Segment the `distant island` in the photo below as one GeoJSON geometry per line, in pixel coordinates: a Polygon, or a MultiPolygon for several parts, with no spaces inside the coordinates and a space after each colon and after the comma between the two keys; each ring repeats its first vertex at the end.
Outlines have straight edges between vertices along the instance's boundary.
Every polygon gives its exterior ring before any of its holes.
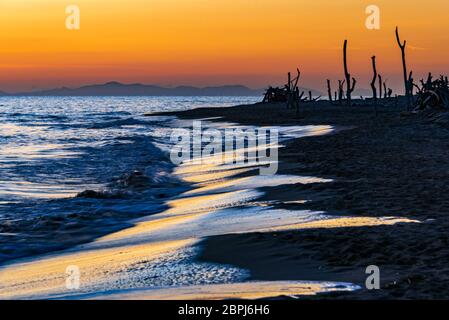
{"type": "MultiPolygon", "coordinates": [[[[231,85],[203,87],[202,88],[190,86],[164,87],[155,85],[147,85],[138,83],[132,84],[126,84],[114,81],[103,84],[88,85],[76,88],[70,88],[64,87],[46,90],[12,93],[7,93],[0,90],[0,96],[262,96],[265,89],[252,89],[242,85],[231,85]]],[[[322,95],[318,91],[312,90],[313,95],[322,95]]],[[[303,88],[306,93],[311,89],[303,88]]]]}

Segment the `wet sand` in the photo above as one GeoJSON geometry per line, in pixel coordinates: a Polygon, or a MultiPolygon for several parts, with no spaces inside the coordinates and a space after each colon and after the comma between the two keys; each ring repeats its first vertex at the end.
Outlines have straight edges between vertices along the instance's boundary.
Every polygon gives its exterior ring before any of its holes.
{"type": "MultiPolygon", "coordinates": [[[[314,295],[325,292],[350,291],[358,289],[356,285],[339,281],[310,281],[307,273],[297,281],[287,278],[280,281],[253,282],[246,267],[240,268],[228,263],[213,263],[202,261],[201,254],[204,247],[198,244],[203,239],[217,239],[216,236],[239,234],[244,237],[253,233],[285,232],[286,230],[340,228],[351,226],[388,225],[403,223],[418,223],[405,218],[372,217],[362,216],[342,216],[316,211],[287,207],[302,204],[303,200],[286,201],[263,199],[273,196],[277,199],[283,198],[270,191],[280,187],[291,188],[332,183],[332,179],[301,175],[278,174],[268,177],[260,176],[258,166],[240,163],[222,165],[222,154],[186,161],[174,169],[174,174],[191,185],[191,189],[176,196],[165,203],[167,210],[130,221],[131,227],[106,235],[91,242],[67,250],[10,262],[0,268],[0,298],[41,299],[86,299],[90,298],[147,299],[178,299],[262,298],[278,296],[289,296],[314,295]],[[68,289],[66,269],[73,265],[80,270],[80,288],[68,289]],[[285,208],[279,207],[280,202],[284,204],[285,208]]],[[[316,137],[335,132],[331,126],[285,126],[277,128],[284,133],[280,144],[272,144],[263,146],[282,150],[286,137],[316,137]]],[[[225,154],[225,158],[243,158],[247,149],[237,149],[225,154]]],[[[234,125],[224,122],[208,123],[211,127],[229,128],[234,125]]],[[[227,247],[219,257],[226,257],[227,247]]]]}
{"type": "Polygon", "coordinates": [[[258,105],[216,109],[200,109],[176,114],[184,124],[192,122],[182,119],[201,119],[215,117],[216,125],[222,127],[234,122],[249,125],[284,126],[280,129],[292,138],[281,142],[279,151],[280,161],[277,175],[262,179],[257,169],[238,164],[221,166],[213,158],[199,163],[194,160],[177,167],[175,173],[192,186],[190,190],[174,197],[166,203],[168,210],[131,221],[132,227],[107,235],[92,242],[63,251],[12,262],[0,267],[0,298],[69,299],[159,299],[182,298],[197,299],[290,297],[294,296],[346,298],[433,298],[446,297],[448,222],[444,219],[449,207],[446,179],[448,133],[440,116],[437,124],[434,116],[400,116],[400,110],[380,109],[377,119],[370,107],[332,107],[323,102],[303,107],[299,116],[282,105],[258,105]],[[373,264],[380,266],[382,291],[353,290],[364,286],[366,266],[373,264]],[[81,287],[75,291],[66,287],[66,266],[77,265],[81,272],[81,287]]]}
{"type": "MultiPolygon", "coordinates": [[[[284,185],[327,183],[332,180],[315,177],[291,175],[274,175],[262,180],[257,166],[240,163],[222,165],[221,154],[199,160],[195,159],[183,163],[174,169],[174,174],[191,185],[191,189],[172,198],[165,203],[167,210],[128,222],[133,226],[98,238],[94,241],[65,250],[44,255],[26,258],[3,265],[0,269],[0,299],[56,299],[113,298],[133,299],[137,296],[143,299],[187,298],[191,299],[246,298],[268,297],[272,295],[310,295],[322,292],[353,290],[357,288],[351,284],[331,282],[268,282],[260,283],[248,282],[247,270],[224,264],[214,264],[197,261],[199,250],[198,242],[207,237],[220,235],[306,228],[316,224],[337,226],[357,224],[386,224],[397,223],[398,219],[342,217],[330,216],[306,210],[296,210],[274,209],[269,202],[260,200],[264,194],[260,188],[284,185]],[[79,269],[79,287],[67,287],[67,267],[79,269]]],[[[317,135],[331,132],[333,128],[316,126],[299,127],[295,126],[281,128],[298,137],[317,135]]],[[[225,154],[225,158],[233,159],[234,153],[239,159],[244,157],[245,149],[237,149],[225,154]]],[[[209,123],[209,125],[227,128],[233,125],[226,123],[209,123]]],[[[270,144],[270,148],[279,148],[280,144],[270,144]]]]}
{"type": "Polygon", "coordinates": [[[326,298],[361,299],[434,299],[449,298],[449,265],[449,183],[449,122],[446,114],[427,113],[415,115],[403,112],[404,107],[394,107],[394,101],[389,101],[389,106],[379,107],[377,117],[372,106],[333,106],[324,101],[303,105],[299,115],[282,104],[262,104],[215,109],[197,109],[173,114],[183,119],[195,119],[218,117],[217,121],[229,121],[249,125],[331,125],[343,129],[334,134],[290,140],[280,152],[279,174],[307,175],[334,180],[328,183],[283,185],[263,188],[266,193],[263,200],[273,201],[276,209],[323,211],[332,214],[366,217],[394,216],[418,220],[423,223],[402,223],[393,225],[326,228],[319,227],[308,229],[217,236],[203,239],[200,261],[229,264],[250,270],[252,280],[318,280],[347,281],[364,287],[366,277],[365,270],[368,265],[379,265],[381,273],[381,290],[359,290],[354,292],[329,294],[326,298]],[[308,200],[301,203],[297,199],[308,200]]]}

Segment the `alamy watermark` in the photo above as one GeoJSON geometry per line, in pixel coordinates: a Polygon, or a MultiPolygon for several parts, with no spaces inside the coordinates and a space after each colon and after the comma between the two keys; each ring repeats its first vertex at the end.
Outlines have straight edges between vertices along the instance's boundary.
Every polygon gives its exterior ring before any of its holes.
{"type": "Polygon", "coordinates": [[[365,12],[368,15],[365,21],[365,27],[369,30],[380,30],[381,26],[380,13],[380,7],[376,5],[370,5],[366,7],[365,12]]]}
{"type": "Polygon", "coordinates": [[[201,121],[193,121],[192,129],[179,128],[172,131],[170,139],[174,145],[171,150],[170,155],[171,161],[177,165],[190,160],[198,162],[219,165],[233,165],[249,167],[253,166],[258,167],[261,175],[275,175],[278,169],[278,130],[274,128],[226,128],[221,130],[214,128],[203,129],[201,121]]]}
{"type": "Polygon", "coordinates": [[[65,10],[66,16],[65,25],[68,30],[80,30],[80,18],[81,20],[80,12],[80,8],[76,5],[68,5],[65,10]]]}
{"type": "Polygon", "coordinates": [[[368,290],[376,290],[380,289],[380,268],[375,265],[371,265],[366,268],[365,273],[369,275],[365,281],[365,285],[368,290]]]}
{"type": "Polygon", "coordinates": [[[68,265],[66,269],[66,279],[65,284],[67,289],[70,290],[76,290],[80,288],[80,276],[81,276],[79,267],[75,265],[68,265]]]}
{"type": "MultiPolygon", "coordinates": [[[[365,7],[365,13],[367,16],[365,22],[365,27],[369,30],[380,30],[380,22],[381,24],[380,15],[380,7],[376,5],[372,4],[365,7]]],[[[80,9],[78,5],[72,4],[67,6],[65,10],[66,16],[65,25],[68,30],[80,30],[80,9]]]]}

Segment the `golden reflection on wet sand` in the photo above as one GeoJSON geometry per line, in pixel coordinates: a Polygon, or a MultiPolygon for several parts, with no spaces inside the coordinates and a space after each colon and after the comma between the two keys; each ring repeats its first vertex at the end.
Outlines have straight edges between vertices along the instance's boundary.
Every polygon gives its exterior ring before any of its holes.
{"type": "Polygon", "coordinates": [[[53,294],[69,294],[72,292],[66,288],[66,268],[71,265],[77,266],[81,271],[81,288],[96,283],[103,281],[110,281],[114,274],[130,265],[140,261],[155,258],[162,254],[195,244],[197,240],[189,239],[179,241],[170,241],[133,246],[122,246],[110,249],[100,249],[89,251],[69,252],[41,258],[30,262],[18,263],[8,267],[0,269],[0,299],[22,298],[25,297],[29,298],[46,296],[53,294]]]}
{"type": "MultiPolygon", "coordinates": [[[[0,269],[0,298],[23,297],[47,297],[53,294],[67,294],[65,287],[65,270],[68,265],[77,265],[82,271],[83,290],[87,290],[91,284],[110,281],[117,270],[125,270],[136,261],[152,259],[164,253],[177,250],[194,245],[199,238],[211,235],[252,232],[277,231],[311,228],[332,228],[382,225],[417,221],[395,218],[343,217],[332,217],[317,213],[309,213],[305,215],[300,211],[278,210],[258,204],[256,200],[263,194],[256,189],[261,187],[287,184],[327,182],[328,180],[311,177],[279,176],[234,177],[251,169],[244,164],[223,165],[217,158],[211,157],[203,161],[193,160],[181,165],[176,171],[186,182],[195,183],[196,188],[166,203],[169,208],[164,212],[136,220],[134,226],[103,237],[94,242],[66,251],[47,256],[28,259],[24,262],[8,265],[0,269]],[[215,194],[201,194],[215,191],[215,194]]],[[[252,282],[222,285],[181,287],[141,290],[106,297],[130,299],[216,299],[239,298],[254,299],[282,295],[291,295],[314,294],[327,289],[324,283],[284,282],[252,282]]],[[[312,129],[306,130],[307,135],[328,133],[330,128],[319,128],[315,134],[312,129]]]]}
{"type": "Polygon", "coordinates": [[[261,232],[278,231],[283,231],[299,229],[329,228],[361,227],[371,226],[392,225],[400,223],[420,223],[420,221],[405,218],[387,217],[378,218],[368,217],[337,217],[335,218],[331,218],[296,224],[286,226],[274,227],[261,230],[261,232]]]}
{"type": "Polygon", "coordinates": [[[182,287],[164,288],[132,291],[114,295],[114,294],[103,296],[100,294],[91,298],[96,299],[102,299],[145,300],[212,300],[235,299],[260,299],[281,296],[290,296],[315,295],[321,292],[346,291],[355,289],[357,287],[348,285],[346,289],[342,283],[338,288],[330,284],[316,282],[284,281],[263,281],[259,282],[246,282],[242,283],[220,284],[182,287]]]}
{"type": "Polygon", "coordinates": [[[169,209],[162,213],[147,217],[136,222],[134,226],[105,236],[97,240],[97,242],[103,242],[113,240],[128,238],[135,236],[147,234],[151,235],[158,231],[175,227],[178,225],[186,223],[212,213],[217,210],[236,206],[239,204],[243,204],[248,201],[257,198],[260,194],[256,192],[252,192],[244,190],[231,192],[176,199],[168,202],[169,209]]]}

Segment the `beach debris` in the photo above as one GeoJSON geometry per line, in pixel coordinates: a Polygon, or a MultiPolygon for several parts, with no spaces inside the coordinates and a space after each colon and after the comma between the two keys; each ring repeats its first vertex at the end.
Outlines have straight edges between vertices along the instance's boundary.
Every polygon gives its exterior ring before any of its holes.
{"type": "MultiPolygon", "coordinates": [[[[334,97],[332,97],[332,91],[331,80],[327,78],[327,83],[328,99],[331,104],[334,105],[338,104],[341,105],[343,101],[344,93],[344,88],[345,80],[338,80],[338,90],[334,92],[334,97]]],[[[311,100],[312,101],[317,101],[322,97],[320,96],[316,98],[311,100]]]]}
{"type": "Polygon", "coordinates": [[[288,76],[288,82],[286,86],[285,87],[287,99],[287,109],[292,108],[292,109],[296,109],[296,113],[300,112],[299,111],[299,104],[301,100],[304,93],[303,91],[300,95],[298,85],[301,73],[297,67],[297,75],[295,79],[291,80],[291,74],[289,71],[288,76]]]}
{"type": "MultiPolygon", "coordinates": [[[[327,80],[327,83],[328,97],[330,103],[333,104],[334,104],[334,102],[332,96],[331,82],[328,78],[327,80]]],[[[335,101],[337,97],[337,94],[335,91],[335,101]]]]}
{"type": "Polygon", "coordinates": [[[282,102],[286,103],[287,109],[296,109],[296,112],[299,113],[299,106],[301,102],[316,101],[322,97],[312,98],[312,93],[313,92],[309,91],[309,98],[303,98],[305,92],[299,90],[298,84],[301,74],[299,69],[297,67],[297,73],[296,77],[292,79],[290,71],[288,75],[287,83],[282,88],[278,87],[274,87],[270,86],[266,91],[264,95],[263,103],[282,102]]]}
{"type": "Polygon", "coordinates": [[[413,103],[414,89],[415,86],[413,77],[413,73],[414,72],[410,71],[408,79],[408,85],[407,83],[409,90],[409,97],[411,105],[413,103]]]}
{"type": "Polygon", "coordinates": [[[379,100],[382,100],[383,90],[383,85],[382,78],[381,74],[378,74],[379,91],[379,100]]]}
{"type": "Polygon", "coordinates": [[[415,111],[419,111],[428,109],[441,110],[449,110],[449,82],[448,77],[442,75],[438,78],[434,80],[432,75],[433,74],[429,73],[426,81],[420,79],[420,86],[414,83],[414,86],[417,90],[417,94],[414,105],[415,107],[415,111]]]}
{"type": "MultiPolygon", "coordinates": [[[[381,83],[382,80],[380,75],[377,73],[376,60],[376,56],[372,56],[372,62],[373,74],[373,78],[371,83],[371,87],[373,92],[373,101],[375,109],[375,113],[377,117],[378,112],[377,107],[377,97],[376,80],[380,79],[379,80],[380,83],[381,83]]],[[[378,93],[380,93],[379,96],[381,97],[381,91],[378,93]]],[[[382,87],[380,85],[380,91],[382,87]]]]}
{"type": "Polygon", "coordinates": [[[407,108],[408,110],[411,106],[411,102],[412,100],[411,93],[413,90],[413,84],[412,73],[411,71],[409,77],[407,77],[406,53],[406,39],[402,42],[399,35],[399,29],[397,26],[395,32],[396,35],[396,39],[399,47],[401,51],[403,70],[404,83],[407,108]]]}
{"type": "Polygon", "coordinates": [[[393,90],[392,89],[387,87],[387,80],[386,78],[383,82],[383,97],[384,99],[391,98],[393,93],[393,90]]]}
{"type": "Polygon", "coordinates": [[[347,45],[348,41],[344,39],[343,54],[343,58],[344,70],[346,85],[346,101],[348,106],[352,105],[351,104],[351,97],[353,90],[354,92],[355,86],[357,81],[353,76],[351,80],[351,75],[348,70],[347,61],[347,45]]]}
{"type": "Polygon", "coordinates": [[[344,88],[345,80],[338,80],[339,85],[338,98],[339,104],[341,105],[343,104],[344,92],[344,88]]]}
{"type": "Polygon", "coordinates": [[[291,99],[297,88],[299,92],[298,85],[297,87],[300,77],[300,72],[297,68],[297,75],[292,81],[290,72],[288,72],[288,80],[284,87],[274,87],[270,86],[266,91],[264,95],[263,103],[279,102],[283,102],[287,103],[287,108],[289,108],[292,102],[291,99]]]}
{"type": "Polygon", "coordinates": [[[274,87],[270,86],[266,91],[264,96],[263,103],[278,102],[286,102],[287,98],[286,93],[284,88],[274,87]]]}
{"type": "Polygon", "coordinates": [[[378,75],[376,65],[376,56],[372,56],[371,61],[372,59],[373,77],[373,78],[371,82],[371,86],[373,94],[373,98],[374,104],[377,104],[377,95],[376,82],[378,78],[378,75]]]}

